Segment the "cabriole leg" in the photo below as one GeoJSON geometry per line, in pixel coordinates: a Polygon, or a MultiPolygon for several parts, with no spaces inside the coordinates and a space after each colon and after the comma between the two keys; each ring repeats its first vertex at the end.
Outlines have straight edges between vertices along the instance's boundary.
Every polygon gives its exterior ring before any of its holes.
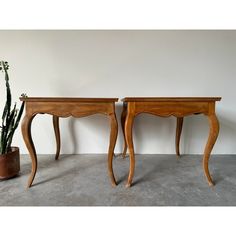
{"type": "Polygon", "coordinates": [[[56,141],[56,149],[55,160],[58,160],[60,152],[61,143],[60,138],[59,120],[59,117],[58,116],[54,116],[53,114],[53,124],[54,130],[56,141]]]}
{"type": "Polygon", "coordinates": [[[125,158],[127,151],[127,144],[125,136],[125,122],[127,114],[127,107],[125,103],[123,103],[123,110],[121,116],[121,123],[122,129],[124,140],[124,145],[122,154],[123,158],[125,158]]]}
{"type": "Polygon", "coordinates": [[[217,118],[215,114],[213,114],[208,116],[209,123],[210,129],[208,140],[205,148],[203,160],[203,166],[205,175],[207,179],[209,185],[212,186],[214,185],[212,178],[209,171],[208,164],[211,152],[217,139],[219,132],[219,123],[217,118]]]}
{"type": "Polygon", "coordinates": [[[112,186],[116,186],[117,185],[116,182],[113,171],[113,163],[114,151],[117,138],[118,130],[118,125],[115,113],[114,113],[109,116],[110,118],[111,129],[110,134],[110,141],[108,155],[108,170],[111,180],[112,186]]]}
{"type": "Polygon", "coordinates": [[[126,140],[128,147],[129,151],[130,165],[129,174],[127,182],[126,187],[130,187],[132,183],[133,175],[134,177],[135,161],[134,150],[133,143],[132,130],[134,118],[134,115],[128,113],[125,123],[125,132],[126,140]]]}
{"type": "Polygon", "coordinates": [[[181,135],[182,131],[183,121],[183,117],[177,117],[176,133],[175,145],[176,147],[176,153],[177,157],[180,157],[180,147],[179,149],[181,135]]]}
{"type": "Polygon", "coordinates": [[[23,138],[30,155],[32,163],[32,167],[30,176],[28,180],[28,184],[27,186],[28,188],[31,187],[36,174],[37,168],[37,157],[34,145],[31,134],[31,124],[34,117],[34,116],[25,115],[24,119],[23,119],[21,127],[22,131],[23,138]]]}

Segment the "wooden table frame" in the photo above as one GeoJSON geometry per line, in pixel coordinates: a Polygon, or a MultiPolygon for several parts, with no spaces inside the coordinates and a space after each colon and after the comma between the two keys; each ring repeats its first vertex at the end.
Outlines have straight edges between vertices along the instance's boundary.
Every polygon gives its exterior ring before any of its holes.
{"type": "Polygon", "coordinates": [[[147,113],[152,114],[157,116],[166,117],[173,116],[177,117],[176,136],[176,153],[178,157],[180,155],[179,146],[183,123],[183,120],[185,116],[196,114],[203,114],[207,116],[209,121],[210,130],[208,139],[205,148],[203,159],[203,167],[205,175],[210,186],[214,185],[209,171],[208,164],[211,152],[216,141],[218,136],[219,130],[219,123],[217,117],[215,113],[215,102],[222,99],[218,97],[160,97],[162,98],[154,97],[127,97],[122,99],[123,103],[123,110],[121,116],[121,121],[124,138],[124,142],[123,157],[125,157],[128,146],[129,151],[130,165],[129,174],[127,182],[126,187],[130,187],[133,179],[135,166],[135,158],[132,131],[134,119],[136,116],[142,113],[147,113]]]}
{"type": "Polygon", "coordinates": [[[56,140],[56,152],[55,159],[57,160],[59,156],[60,150],[60,138],[59,121],[59,117],[70,117],[70,116],[78,118],[92,115],[97,114],[102,114],[108,116],[110,120],[110,141],[108,153],[108,170],[112,185],[116,187],[116,181],[114,175],[112,166],[114,151],[115,146],[117,137],[118,130],[118,126],[115,111],[115,104],[118,100],[118,98],[55,98],[33,97],[29,97],[27,98],[20,98],[21,101],[25,101],[26,109],[25,115],[21,125],[23,138],[30,155],[32,162],[32,168],[30,176],[28,180],[28,187],[31,187],[36,174],[37,168],[37,156],[31,134],[31,124],[34,117],[38,114],[49,114],[53,116],[53,124],[56,140]]]}

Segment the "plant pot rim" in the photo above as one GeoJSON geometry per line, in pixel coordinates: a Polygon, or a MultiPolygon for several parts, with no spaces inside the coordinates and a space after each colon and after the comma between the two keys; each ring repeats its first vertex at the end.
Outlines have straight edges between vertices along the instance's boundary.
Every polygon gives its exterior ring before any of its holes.
{"type": "Polygon", "coordinates": [[[10,149],[10,151],[6,153],[2,154],[0,154],[0,157],[4,157],[8,155],[9,154],[16,152],[20,151],[19,150],[19,147],[13,146],[11,146],[10,149]]]}

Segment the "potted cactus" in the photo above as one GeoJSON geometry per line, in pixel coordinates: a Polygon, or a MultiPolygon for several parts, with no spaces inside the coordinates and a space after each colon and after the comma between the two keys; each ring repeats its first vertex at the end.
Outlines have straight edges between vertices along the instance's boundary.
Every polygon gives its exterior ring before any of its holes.
{"type": "MultiPolygon", "coordinates": [[[[8,63],[4,61],[0,61],[0,72],[3,72],[5,76],[6,94],[6,102],[3,110],[2,117],[2,121],[0,125],[0,179],[7,179],[15,176],[19,173],[20,169],[19,147],[11,146],[14,133],[18,126],[24,109],[24,103],[23,101],[19,111],[16,107],[16,104],[11,108],[12,101],[10,88],[9,81],[8,71],[9,67],[8,63]]],[[[24,94],[21,96],[25,96],[24,94]]]]}

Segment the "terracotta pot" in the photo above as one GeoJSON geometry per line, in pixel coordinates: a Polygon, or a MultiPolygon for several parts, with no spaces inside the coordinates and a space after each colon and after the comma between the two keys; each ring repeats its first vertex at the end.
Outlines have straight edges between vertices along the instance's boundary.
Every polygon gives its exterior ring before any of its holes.
{"type": "Polygon", "coordinates": [[[19,148],[17,147],[11,147],[11,151],[5,154],[0,155],[0,179],[8,179],[18,175],[18,174],[20,170],[20,161],[19,148]]]}

